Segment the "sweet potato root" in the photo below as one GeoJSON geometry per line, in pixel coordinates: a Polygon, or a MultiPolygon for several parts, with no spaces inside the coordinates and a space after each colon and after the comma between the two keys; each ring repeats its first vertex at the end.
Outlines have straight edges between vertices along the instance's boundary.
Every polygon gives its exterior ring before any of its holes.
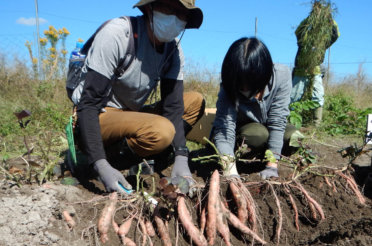
{"type": "Polygon", "coordinates": [[[308,193],[304,188],[298,181],[294,180],[294,181],[296,184],[296,186],[295,187],[299,189],[304,195],[308,201],[309,203],[313,204],[313,205],[318,212],[320,216],[320,219],[321,221],[325,219],[325,216],[323,211],[319,203],[316,202],[308,193]]]}
{"type": "Polygon", "coordinates": [[[161,218],[160,216],[157,208],[155,208],[154,214],[154,218],[157,228],[159,234],[161,239],[164,246],[172,246],[172,242],[169,235],[167,228],[165,224],[161,218]]]}
{"type": "Polygon", "coordinates": [[[220,201],[218,201],[217,206],[218,206],[217,215],[217,230],[223,239],[226,245],[229,246],[231,245],[230,240],[230,231],[223,213],[221,209],[220,201]]]}
{"type": "Polygon", "coordinates": [[[366,201],[359,189],[357,183],[356,185],[355,179],[349,176],[344,174],[340,171],[336,173],[338,174],[345,179],[359,200],[362,205],[365,205],[366,201]]]}
{"type": "Polygon", "coordinates": [[[233,226],[242,232],[247,234],[251,236],[260,243],[262,244],[266,244],[266,242],[253,231],[245,225],[232,213],[224,206],[222,202],[220,202],[222,211],[227,219],[230,223],[233,226]]]}
{"type": "Polygon", "coordinates": [[[217,203],[219,195],[220,181],[219,173],[218,170],[215,170],[210,179],[209,190],[207,209],[208,213],[207,214],[206,232],[208,240],[208,244],[210,245],[214,245],[214,243],[216,236],[216,230],[217,208],[217,203]]]}
{"type": "Polygon", "coordinates": [[[107,235],[114,213],[118,197],[117,193],[115,192],[114,192],[110,194],[109,199],[101,213],[101,215],[98,221],[98,223],[97,227],[100,234],[100,238],[103,244],[104,243],[108,241],[108,237],[107,235]]]}
{"type": "Polygon", "coordinates": [[[125,237],[123,244],[126,246],[136,246],[135,242],[129,238],[127,237],[125,237]]]}
{"type": "Polygon", "coordinates": [[[152,221],[150,221],[146,219],[145,222],[146,230],[147,234],[151,237],[154,237],[156,234],[153,226],[151,222],[152,221]]]}
{"type": "Polygon", "coordinates": [[[186,206],[185,200],[184,197],[179,197],[178,201],[177,210],[179,219],[181,222],[183,226],[194,243],[199,246],[204,246],[208,245],[207,241],[203,235],[202,235],[198,229],[193,223],[192,218],[186,206]]]}
{"type": "Polygon", "coordinates": [[[290,193],[289,189],[285,186],[284,189],[290,200],[290,202],[294,211],[294,216],[295,224],[297,231],[300,231],[299,225],[298,212],[297,206],[294,199],[290,193]]]}
{"type": "Polygon", "coordinates": [[[247,188],[242,182],[238,182],[237,185],[240,189],[242,193],[242,194],[245,198],[247,203],[248,219],[250,225],[252,230],[255,232],[257,231],[257,219],[256,206],[253,198],[251,194],[247,188]]]}
{"type": "Polygon", "coordinates": [[[119,229],[119,227],[117,223],[113,220],[112,221],[112,225],[115,233],[118,233],[119,229]]]}
{"type": "Polygon", "coordinates": [[[240,221],[244,224],[245,224],[248,218],[247,202],[245,198],[242,195],[242,193],[237,186],[232,180],[229,185],[229,187],[236,205],[237,207],[237,215],[240,221]]]}
{"type": "Polygon", "coordinates": [[[148,234],[147,233],[146,227],[144,221],[140,216],[138,219],[138,222],[140,226],[142,233],[142,245],[146,245],[147,237],[148,234]]]}
{"type": "Polygon", "coordinates": [[[205,229],[206,223],[206,209],[207,208],[203,207],[200,215],[200,231],[203,235],[205,229]]]}
{"type": "Polygon", "coordinates": [[[134,217],[132,215],[130,218],[126,220],[123,224],[121,224],[117,233],[121,238],[123,243],[125,242],[126,235],[127,235],[131,227],[132,222],[134,217]]]}
{"type": "Polygon", "coordinates": [[[76,223],[72,217],[71,216],[69,212],[65,210],[62,214],[70,230],[71,230],[75,227],[76,223]]]}
{"type": "Polygon", "coordinates": [[[278,218],[277,235],[277,245],[279,245],[280,241],[281,230],[282,228],[283,219],[282,210],[281,208],[279,199],[272,184],[268,182],[268,184],[270,187],[272,191],[278,210],[278,218]]]}

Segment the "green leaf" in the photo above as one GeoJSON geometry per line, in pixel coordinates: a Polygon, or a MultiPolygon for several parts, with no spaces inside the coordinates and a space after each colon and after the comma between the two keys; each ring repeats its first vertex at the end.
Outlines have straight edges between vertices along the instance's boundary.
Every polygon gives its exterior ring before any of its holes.
{"type": "Polygon", "coordinates": [[[79,184],[79,182],[76,178],[72,177],[66,177],[61,180],[61,184],[68,185],[70,185],[75,186],[79,184]]]}
{"type": "Polygon", "coordinates": [[[296,147],[300,147],[300,143],[303,138],[304,140],[304,136],[300,131],[296,130],[292,135],[290,139],[289,146],[296,147]]]}
{"type": "Polygon", "coordinates": [[[272,151],[268,149],[268,150],[265,151],[265,156],[263,157],[265,157],[264,161],[271,162],[276,162],[276,159],[272,151]]]}

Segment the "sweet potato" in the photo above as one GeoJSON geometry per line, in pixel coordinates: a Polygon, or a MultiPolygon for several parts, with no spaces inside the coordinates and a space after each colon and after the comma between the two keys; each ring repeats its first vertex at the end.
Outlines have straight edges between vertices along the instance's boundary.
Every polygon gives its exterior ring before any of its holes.
{"type": "Polygon", "coordinates": [[[317,213],[314,205],[309,201],[309,208],[311,213],[311,217],[315,220],[317,220],[317,213]]]}
{"type": "Polygon", "coordinates": [[[146,246],[144,245],[146,245],[147,237],[148,234],[147,233],[146,227],[144,221],[140,216],[138,219],[138,222],[142,231],[142,245],[146,246]]]}
{"type": "Polygon", "coordinates": [[[242,232],[250,235],[261,244],[266,244],[266,242],[253,231],[245,225],[232,213],[224,206],[222,202],[220,202],[222,211],[226,217],[230,224],[242,232]]]}
{"type": "Polygon", "coordinates": [[[71,231],[73,228],[76,224],[76,223],[71,216],[69,212],[65,210],[62,214],[64,218],[65,219],[68,226],[71,231]]]}
{"type": "Polygon", "coordinates": [[[285,186],[285,191],[287,194],[290,200],[292,207],[294,211],[295,226],[296,226],[297,231],[300,231],[299,224],[298,215],[298,211],[297,206],[294,200],[294,199],[290,193],[289,189],[286,187],[285,186]]]}
{"type": "Polygon", "coordinates": [[[237,207],[237,214],[240,221],[244,224],[245,224],[248,218],[247,201],[242,195],[242,193],[237,186],[232,180],[229,185],[229,187],[236,205],[237,207]]]}
{"type": "Polygon", "coordinates": [[[223,239],[226,245],[229,246],[231,245],[230,240],[230,231],[223,213],[221,208],[220,201],[218,201],[217,206],[218,206],[217,215],[217,230],[223,239]]]}
{"type": "Polygon", "coordinates": [[[257,230],[257,219],[256,206],[253,198],[251,194],[247,188],[242,182],[238,182],[237,184],[246,200],[247,204],[248,218],[248,220],[252,230],[256,232],[257,230]]]}
{"type": "Polygon", "coordinates": [[[276,193],[272,184],[268,182],[268,184],[270,187],[273,193],[276,203],[278,210],[278,218],[277,235],[277,245],[279,245],[280,240],[280,236],[282,227],[283,219],[282,212],[279,199],[276,193]]]}
{"type": "Polygon", "coordinates": [[[111,224],[115,209],[118,198],[118,196],[116,192],[114,192],[110,194],[109,199],[101,213],[101,215],[98,221],[98,223],[97,227],[100,234],[100,238],[103,244],[104,243],[108,241],[108,237],[107,235],[110,225],[111,224]]]}
{"type": "Polygon", "coordinates": [[[199,246],[204,246],[208,245],[207,241],[203,235],[202,235],[198,229],[193,223],[192,218],[186,206],[185,200],[184,197],[179,197],[178,201],[177,210],[179,219],[181,222],[183,226],[194,243],[199,246]]]}
{"type": "Polygon", "coordinates": [[[123,244],[126,246],[136,246],[135,242],[129,238],[127,237],[125,237],[124,240],[123,244]]]}
{"type": "Polygon", "coordinates": [[[299,189],[304,195],[308,201],[309,203],[313,204],[313,205],[320,215],[321,218],[320,219],[321,221],[325,219],[325,216],[323,211],[319,203],[316,202],[308,193],[304,188],[298,181],[294,180],[294,181],[296,184],[296,186],[295,187],[299,189]]]}
{"type": "Polygon", "coordinates": [[[159,234],[161,239],[164,246],[172,246],[172,242],[170,238],[169,234],[164,222],[163,221],[160,216],[159,212],[157,208],[155,208],[154,214],[154,218],[157,228],[159,234]]]}
{"type": "Polygon", "coordinates": [[[119,227],[117,223],[113,220],[112,221],[112,225],[115,233],[118,233],[119,229],[119,227]]]}
{"type": "Polygon", "coordinates": [[[338,174],[345,179],[351,188],[352,189],[359,200],[361,204],[365,205],[366,201],[359,189],[357,183],[356,185],[355,179],[347,175],[346,175],[339,171],[339,172],[336,173],[338,174]]]}
{"type": "Polygon", "coordinates": [[[146,219],[145,222],[146,229],[147,233],[150,237],[154,237],[156,234],[153,226],[151,222],[152,221],[150,221],[146,219]]]}
{"type": "Polygon", "coordinates": [[[117,233],[121,238],[123,243],[125,242],[126,235],[127,235],[129,231],[134,217],[132,215],[130,218],[126,220],[123,224],[121,224],[117,233]]]}
{"type": "Polygon", "coordinates": [[[215,170],[210,179],[209,190],[208,198],[207,211],[208,211],[207,215],[206,232],[208,240],[208,244],[210,245],[214,245],[214,243],[216,236],[216,231],[217,209],[217,203],[219,195],[220,181],[219,173],[218,170],[215,170]]]}

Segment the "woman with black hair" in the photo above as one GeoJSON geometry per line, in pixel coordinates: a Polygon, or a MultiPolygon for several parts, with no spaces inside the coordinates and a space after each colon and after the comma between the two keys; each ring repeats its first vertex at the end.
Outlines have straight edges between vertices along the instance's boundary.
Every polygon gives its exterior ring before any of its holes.
{"type": "MultiPolygon", "coordinates": [[[[231,45],[224,59],[221,74],[222,81],[216,107],[217,111],[212,130],[211,136],[217,148],[225,160],[227,165],[224,171],[224,176],[234,176],[239,177],[236,166],[234,148],[244,141],[254,154],[262,154],[268,149],[274,153],[275,158],[279,161],[284,142],[287,146],[291,136],[296,130],[295,126],[287,125],[287,118],[289,111],[290,96],[292,84],[290,71],[288,67],[280,64],[273,64],[269,50],[264,43],[256,38],[241,38],[231,45]]],[[[260,172],[262,178],[278,177],[278,161],[268,161],[264,170],[260,172]]]]}

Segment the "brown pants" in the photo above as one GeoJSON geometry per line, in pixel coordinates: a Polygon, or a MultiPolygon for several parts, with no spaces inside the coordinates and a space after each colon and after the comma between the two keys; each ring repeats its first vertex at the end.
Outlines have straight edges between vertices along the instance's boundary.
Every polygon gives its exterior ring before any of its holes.
{"type": "MultiPolygon", "coordinates": [[[[99,118],[102,138],[105,147],[109,146],[119,141],[126,140],[130,149],[138,155],[144,157],[160,153],[172,143],[175,133],[175,129],[172,123],[164,117],[157,114],[158,111],[156,107],[151,110],[146,110],[146,112],[125,111],[123,110],[109,107],[105,107],[106,112],[100,114],[99,118]]],[[[192,127],[200,118],[203,114],[205,103],[202,94],[195,92],[188,92],[183,94],[184,102],[184,110],[183,119],[192,127]]]]}

